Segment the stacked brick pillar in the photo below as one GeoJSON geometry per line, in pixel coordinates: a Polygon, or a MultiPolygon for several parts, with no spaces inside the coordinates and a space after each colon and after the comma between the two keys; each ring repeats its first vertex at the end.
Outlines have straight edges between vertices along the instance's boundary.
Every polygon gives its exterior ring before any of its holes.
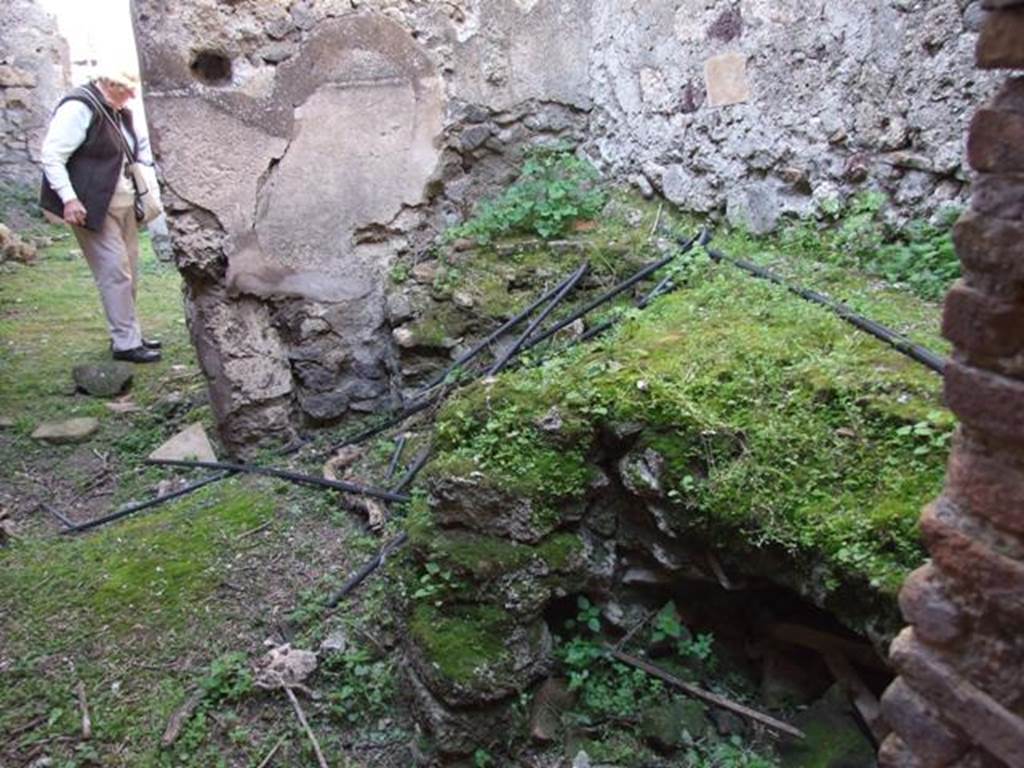
{"type": "MultiPolygon", "coordinates": [[[[984,768],[1000,766],[1024,768],[1024,76],[1010,76],[995,98],[976,112],[968,137],[968,160],[977,174],[971,208],[956,226],[956,243],[964,275],[947,296],[942,331],[955,345],[954,358],[946,372],[945,398],[962,423],[952,451],[944,494],[924,510],[921,527],[933,561],[910,576],[899,599],[909,625],[892,644],[891,660],[900,675],[883,696],[883,714],[893,730],[881,747],[880,764],[885,768],[984,768]]],[[[978,67],[1024,71],[1024,0],[983,0],[988,12],[977,48],[978,67]]]]}

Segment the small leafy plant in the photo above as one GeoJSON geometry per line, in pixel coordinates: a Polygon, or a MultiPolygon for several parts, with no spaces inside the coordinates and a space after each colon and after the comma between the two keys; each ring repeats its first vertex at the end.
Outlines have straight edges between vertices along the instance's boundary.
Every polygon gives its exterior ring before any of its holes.
{"type": "Polygon", "coordinates": [[[583,627],[594,633],[599,632],[601,628],[600,619],[600,610],[598,606],[592,604],[586,596],[578,596],[577,601],[578,613],[574,619],[570,619],[565,622],[566,629],[571,630],[581,627],[583,627]]]}
{"type": "Polygon", "coordinates": [[[681,621],[672,603],[667,603],[654,618],[652,626],[651,640],[654,644],[669,641],[673,644],[677,654],[682,657],[693,659],[705,665],[713,665],[714,660],[713,645],[714,639],[711,633],[701,633],[694,636],[681,621]]]}
{"type": "Polygon", "coordinates": [[[538,148],[527,154],[519,179],[496,199],[482,203],[473,218],[448,233],[451,238],[468,237],[485,246],[500,236],[515,234],[535,234],[546,239],[562,234],[574,220],[592,218],[600,212],[608,197],[599,184],[599,175],[590,163],[563,149],[538,148]]]}
{"type": "Polygon", "coordinates": [[[462,586],[451,569],[442,568],[437,562],[430,561],[425,564],[424,569],[418,580],[418,585],[411,595],[413,599],[432,602],[436,606],[440,606],[443,602],[443,596],[456,591],[462,586]]]}
{"type": "Polygon", "coordinates": [[[332,682],[332,688],[328,695],[331,711],[338,718],[355,726],[372,718],[384,715],[388,710],[395,691],[394,669],[386,660],[376,657],[367,649],[357,647],[328,658],[324,665],[324,673],[332,682]]]}
{"type": "Polygon", "coordinates": [[[252,675],[244,654],[240,652],[225,653],[211,662],[208,673],[199,683],[204,692],[204,699],[212,703],[231,702],[238,700],[252,689],[253,685],[252,675]]]}
{"type": "Polygon", "coordinates": [[[855,196],[845,203],[835,200],[821,206],[820,214],[823,220],[805,219],[795,222],[782,232],[780,238],[786,247],[810,258],[846,266],[855,266],[892,284],[905,287],[925,299],[938,300],[961,273],[952,238],[952,226],[959,213],[954,208],[937,221],[914,220],[898,229],[886,223],[883,216],[889,198],[882,192],[866,192],[855,196]]]}

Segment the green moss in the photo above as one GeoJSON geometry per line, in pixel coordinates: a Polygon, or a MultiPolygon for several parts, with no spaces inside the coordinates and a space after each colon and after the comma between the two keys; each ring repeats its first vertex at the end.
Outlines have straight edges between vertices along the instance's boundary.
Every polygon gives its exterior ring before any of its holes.
{"type": "Polygon", "coordinates": [[[433,552],[437,557],[449,562],[463,570],[479,576],[488,577],[509,572],[528,562],[535,550],[531,547],[501,538],[474,534],[460,531],[450,531],[434,540],[433,552]]]}
{"type": "Polygon", "coordinates": [[[571,533],[559,533],[548,537],[539,544],[536,549],[539,557],[553,569],[558,570],[563,569],[570,565],[573,559],[581,555],[583,551],[583,545],[578,535],[571,533]]]}
{"type": "MultiPolygon", "coordinates": [[[[109,421],[110,415],[102,401],[93,399],[69,404],[65,394],[72,385],[69,371],[78,363],[109,359],[106,323],[89,268],[82,257],[72,255],[71,248],[78,248],[70,234],[56,228],[48,234],[63,238],[55,245],[42,250],[40,257],[32,266],[17,267],[0,278],[0,367],[0,390],[3,394],[0,415],[18,417],[19,431],[29,432],[40,420],[58,417],[93,416],[109,421]]],[[[188,363],[192,357],[182,316],[180,291],[181,279],[173,267],[156,261],[147,236],[140,239],[140,269],[139,312],[147,334],[164,340],[165,362],[135,368],[132,399],[145,407],[161,392],[158,381],[168,374],[172,362],[188,363]]]]}
{"type": "Polygon", "coordinates": [[[433,607],[421,604],[415,608],[410,625],[410,630],[420,646],[446,677],[456,682],[468,684],[473,682],[484,669],[502,664],[509,657],[504,642],[508,628],[508,617],[500,608],[492,606],[459,606],[447,608],[443,612],[433,607]]]}
{"type": "Polygon", "coordinates": [[[40,638],[47,636],[49,623],[56,615],[65,620],[73,614],[77,631],[85,632],[102,624],[116,632],[138,622],[141,610],[149,611],[147,620],[154,626],[171,626],[184,621],[197,602],[214,588],[208,571],[219,559],[224,537],[257,524],[266,517],[272,507],[266,498],[255,490],[233,484],[201,491],[186,502],[172,503],[158,512],[134,518],[80,537],[46,541],[33,541],[0,553],[0,565],[10,575],[0,583],[0,605],[17,606],[25,633],[40,638]],[[32,585],[46,582],[48,590],[35,590],[32,585]],[[177,509],[193,509],[193,514],[183,515],[177,509]]]}
{"type": "MultiPolygon", "coordinates": [[[[915,525],[921,506],[940,491],[951,420],[941,406],[940,378],[817,306],[799,300],[781,288],[751,278],[727,266],[704,263],[685,289],[662,299],[600,343],[570,352],[537,368],[505,374],[496,385],[478,385],[446,405],[439,422],[441,452],[435,469],[484,472],[487,481],[538,500],[539,514],[557,514],[585,489],[588,455],[600,423],[636,422],[650,426],[642,442],[665,458],[664,486],[674,503],[671,523],[680,529],[700,533],[710,544],[734,548],[767,548],[787,554],[794,570],[824,567],[835,576],[831,588],[846,580],[860,581],[892,596],[906,573],[923,560],[915,525]],[[556,447],[534,425],[554,405],[567,421],[590,425],[556,447]]],[[[901,294],[889,313],[914,320],[927,308],[901,294]]],[[[934,321],[938,308],[927,307],[934,321]]]]}
{"type": "Polygon", "coordinates": [[[434,302],[421,318],[409,326],[413,336],[413,341],[416,346],[435,348],[444,346],[446,339],[456,338],[462,334],[466,325],[466,320],[455,307],[447,302],[434,302]]]}
{"type": "Polygon", "coordinates": [[[577,435],[578,444],[556,445],[535,425],[545,411],[541,400],[501,395],[494,399],[487,385],[478,385],[450,406],[443,409],[437,421],[437,433],[441,450],[431,469],[432,475],[467,475],[472,472],[485,472],[495,488],[531,499],[539,515],[553,514],[554,506],[582,497],[593,471],[585,458],[586,442],[577,435]]]}
{"type": "Polygon", "coordinates": [[[577,535],[570,533],[557,533],[547,537],[536,545],[528,545],[497,537],[480,535],[461,531],[448,531],[432,540],[432,555],[476,576],[487,578],[511,572],[523,566],[534,559],[540,559],[553,570],[565,569],[571,562],[573,557],[582,552],[582,543],[577,535]]]}
{"type": "MultiPolygon", "coordinates": [[[[272,509],[264,484],[230,480],[127,520],[74,538],[26,539],[0,552],[0,634],[14,666],[0,690],[0,730],[10,730],[41,711],[51,715],[37,733],[53,740],[77,731],[77,709],[67,706],[74,698],[75,678],[67,673],[64,658],[75,658],[77,673],[88,689],[100,762],[113,764],[115,752],[131,764],[156,765],[158,731],[152,724],[165,722],[186,695],[187,676],[177,680],[169,672],[176,660],[213,655],[228,650],[237,638],[218,629],[232,618],[233,611],[210,599],[238,551],[236,536],[266,520],[272,509]],[[111,680],[123,681],[123,690],[111,689],[111,680]],[[60,658],[60,666],[47,661],[60,658]]],[[[181,765],[210,765],[207,746],[199,746],[206,733],[200,728],[191,747],[179,743],[181,765]]]]}

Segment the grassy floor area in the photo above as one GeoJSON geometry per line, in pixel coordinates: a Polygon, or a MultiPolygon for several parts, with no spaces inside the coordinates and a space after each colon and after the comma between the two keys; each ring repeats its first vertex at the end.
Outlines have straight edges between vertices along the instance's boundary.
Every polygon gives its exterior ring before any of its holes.
{"type": "MultiPolygon", "coordinates": [[[[359,628],[360,600],[328,621],[321,614],[322,599],[377,543],[331,495],[261,479],[233,478],[120,522],[74,537],[60,535],[61,525],[38,505],[43,501],[78,522],[106,513],[128,500],[147,498],[177,473],[142,465],[150,450],[188,424],[201,422],[215,439],[212,418],[185,325],[180,277],[173,266],[156,261],[147,239],[143,240],[139,310],[146,334],[164,341],[164,361],[135,367],[134,381],[126,396],[138,409],[114,413],[104,401],[75,392],[70,370],[75,364],[109,359],[105,322],[90,272],[71,238],[55,228],[44,233],[56,239],[32,266],[4,265],[0,286],[0,416],[14,423],[0,430],[0,512],[6,512],[18,538],[0,550],[0,766],[21,766],[47,756],[54,766],[243,766],[256,764],[278,743],[275,765],[307,765],[312,754],[285,698],[252,690],[248,659],[259,655],[267,638],[279,642],[294,627],[296,644],[312,648],[333,627],[359,628]],[[102,428],[81,445],[47,446],[29,438],[39,422],[78,416],[96,416],[102,428]],[[203,702],[170,750],[158,745],[169,716],[197,686],[205,692],[203,702]],[[92,739],[83,740],[77,690],[82,685],[92,718],[92,739]]],[[[327,700],[306,707],[334,764],[343,764],[355,732],[386,765],[387,748],[372,745],[394,739],[397,723],[378,724],[379,705],[354,713],[352,701],[327,700]]],[[[340,689],[355,677],[355,668],[340,662],[320,676],[328,690],[340,689]]],[[[391,679],[379,674],[375,687],[356,685],[358,695],[386,692],[391,679]]],[[[352,649],[362,654],[363,666],[379,664],[353,635],[352,649]]]]}
{"type": "MultiPolygon", "coordinates": [[[[22,766],[49,756],[53,766],[254,766],[276,747],[273,766],[312,765],[307,739],[283,696],[253,689],[250,662],[293,631],[296,647],[315,648],[329,633],[340,633],[347,646],[322,664],[313,685],[321,697],[302,701],[332,765],[405,766],[411,762],[412,723],[396,703],[399,627],[389,611],[388,593],[403,586],[383,570],[336,613],[324,611],[324,597],[381,542],[332,496],[263,479],[234,478],[80,538],[67,538],[39,502],[46,502],[79,522],[152,494],[177,473],[143,465],[144,456],[191,422],[214,428],[203,381],[185,327],[180,277],[144,244],[139,309],[146,333],[164,341],[164,362],[136,367],[128,412],[73,391],[72,365],[109,358],[105,322],[89,270],[67,235],[46,248],[33,266],[0,266],[0,417],[13,423],[0,430],[0,511],[8,513],[16,538],[0,551],[0,766],[22,766]],[[29,438],[38,422],[75,416],[96,416],[102,428],[85,444],[49,447],[29,438]],[[198,687],[204,700],[172,748],[159,747],[170,714],[198,687]],[[92,715],[93,738],[82,739],[77,689],[84,689],[92,715]]],[[[920,505],[938,490],[950,420],[939,402],[939,379],[819,308],[699,256],[675,267],[685,286],[641,313],[621,307],[626,322],[604,340],[460,392],[442,410],[436,435],[428,424],[410,442],[407,459],[433,438],[442,450],[430,473],[479,471],[520,494],[536,496],[547,513],[587,484],[587,441],[614,422],[642,422],[647,443],[665,456],[673,522],[717,535],[720,546],[776,548],[825,566],[814,578],[861,580],[890,599],[905,572],[920,560],[915,523],[920,505]],[[556,405],[571,439],[553,447],[535,426],[556,405]]],[[[825,236],[796,253],[784,237],[756,238],[723,229],[714,244],[840,299],[942,354],[949,349],[936,333],[938,305],[848,267],[825,236]]],[[[576,233],[609,281],[624,265],[614,260],[647,260],[656,223],[691,233],[701,223],[616,194],[601,225],[576,233]]],[[[497,316],[510,310],[506,278],[464,287],[458,281],[500,271],[450,267],[452,288],[469,287],[497,316]]],[[[394,430],[371,443],[358,467],[367,481],[382,482],[394,430]]],[[[542,249],[516,257],[524,265],[568,273],[583,256],[542,249]]],[[[451,559],[477,563],[486,552],[453,538],[437,549],[451,559]]],[[[568,533],[543,558],[554,565],[572,560],[576,538],[568,533]]],[[[419,611],[420,634],[437,628],[430,611],[419,611]]],[[[299,458],[294,469],[317,474],[321,467],[299,458]]],[[[481,751],[476,765],[497,765],[499,759],[481,751]]],[[[381,534],[389,539],[403,523],[396,519],[381,534]]],[[[451,633],[440,639],[457,647],[465,638],[451,633]]],[[[717,768],[757,763],[707,762],[717,768]]],[[[500,734],[502,744],[523,735],[500,734]]]]}

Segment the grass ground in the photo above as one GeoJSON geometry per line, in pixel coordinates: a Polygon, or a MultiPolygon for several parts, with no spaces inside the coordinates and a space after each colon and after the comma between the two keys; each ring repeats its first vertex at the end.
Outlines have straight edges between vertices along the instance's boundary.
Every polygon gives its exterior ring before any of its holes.
{"type": "MultiPolygon", "coordinates": [[[[53,766],[255,766],[277,746],[271,766],[312,765],[308,744],[283,696],[254,690],[246,662],[294,631],[295,645],[314,649],[327,634],[342,631],[348,648],[318,670],[315,686],[321,697],[302,701],[332,765],[409,766],[411,726],[394,705],[397,630],[388,611],[389,581],[382,575],[369,582],[353,601],[331,615],[322,608],[323,596],[380,544],[333,496],[254,477],[227,480],[123,522],[74,538],[60,535],[60,526],[39,504],[44,501],[80,522],[111,510],[126,500],[145,498],[174,473],[145,466],[141,460],[167,437],[196,420],[212,430],[212,417],[184,323],[179,276],[144,247],[140,307],[146,333],[164,340],[164,362],[137,368],[129,398],[137,411],[114,413],[105,402],[74,393],[69,371],[75,363],[108,358],[104,320],[88,270],[66,236],[44,251],[35,266],[0,268],[0,416],[14,423],[0,430],[0,511],[7,511],[18,538],[0,552],[0,768],[27,766],[46,756],[53,766]],[[89,442],[75,446],[44,446],[29,438],[39,421],[73,416],[97,416],[102,428],[89,442]],[[159,739],[171,714],[196,687],[204,692],[203,702],[172,748],[161,749],[159,739]],[[91,710],[94,737],[83,740],[76,691],[81,682],[91,710]]],[[[722,233],[716,244],[728,252],[758,260],[848,302],[940,352],[946,348],[934,332],[937,306],[850,272],[838,259],[787,259],[780,240],[754,240],[739,233],[722,233]]],[[[624,338],[635,341],[620,365],[643,371],[661,364],[642,357],[645,343],[656,353],[670,340],[662,328],[631,325],[624,338]]],[[[590,237],[594,243],[643,241],[656,219],[656,203],[628,226],[614,216],[590,237]]],[[[377,480],[390,451],[387,434],[368,448],[367,479],[377,480]]],[[[683,316],[682,299],[675,298],[653,317],[683,316]]],[[[717,293],[720,309],[735,322],[743,313],[717,293]]],[[[663,359],[663,378],[680,373],[678,367],[663,359]]],[[[771,292],[745,288],[743,296],[767,296],[771,292]]],[[[801,308],[787,318],[818,311],[801,308]]],[[[484,754],[477,765],[496,765],[484,754]]]]}
{"type": "MultiPolygon", "coordinates": [[[[18,537],[0,552],[0,766],[15,768],[49,756],[53,766],[176,766],[255,765],[280,741],[273,765],[308,765],[308,745],[284,696],[252,691],[244,658],[261,654],[264,641],[296,630],[295,644],[310,647],[333,628],[349,628],[349,654],[321,675],[339,691],[361,670],[374,670],[373,682],[355,684],[349,696],[305,704],[333,765],[354,754],[371,764],[387,765],[403,727],[377,704],[357,712],[354,700],[391,693],[391,679],[377,649],[359,636],[360,605],[327,620],[320,615],[318,601],[377,545],[332,496],[263,479],[230,479],[132,518],[76,537],[61,536],[60,525],[38,505],[42,501],[80,522],[110,511],[126,500],[147,498],[172,473],[142,465],[142,458],[176,431],[197,420],[212,432],[212,420],[184,322],[180,278],[172,266],[157,261],[147,241],[142,251],[140,313],[147,334],[164,341],[164,361],[138,367],[127,397],[139,410],[116,414],[101,400],[75,393],[69,370],[77,363],[109,359],[105,323],[89,270],[69,237],[53,229],[55,240],[32,266],[5,266],[0,285],[0,415],[14,424],[0,431],[0,511],[6,511],[18,537]],[[97,416],[102,427],[87,444],[46,446],[29,438],[38,422],[75,416],[97,416]],[[160,749],[159,740],[169,716],[196,685],[207,691],[204,702],[172,749],[160,749]],[[76,689],[82,683],[92,718],[93,738],[83,740],[76,689]]],[[[380,602],[381,595],[371,587],[363,600],[380,602]]]]}

